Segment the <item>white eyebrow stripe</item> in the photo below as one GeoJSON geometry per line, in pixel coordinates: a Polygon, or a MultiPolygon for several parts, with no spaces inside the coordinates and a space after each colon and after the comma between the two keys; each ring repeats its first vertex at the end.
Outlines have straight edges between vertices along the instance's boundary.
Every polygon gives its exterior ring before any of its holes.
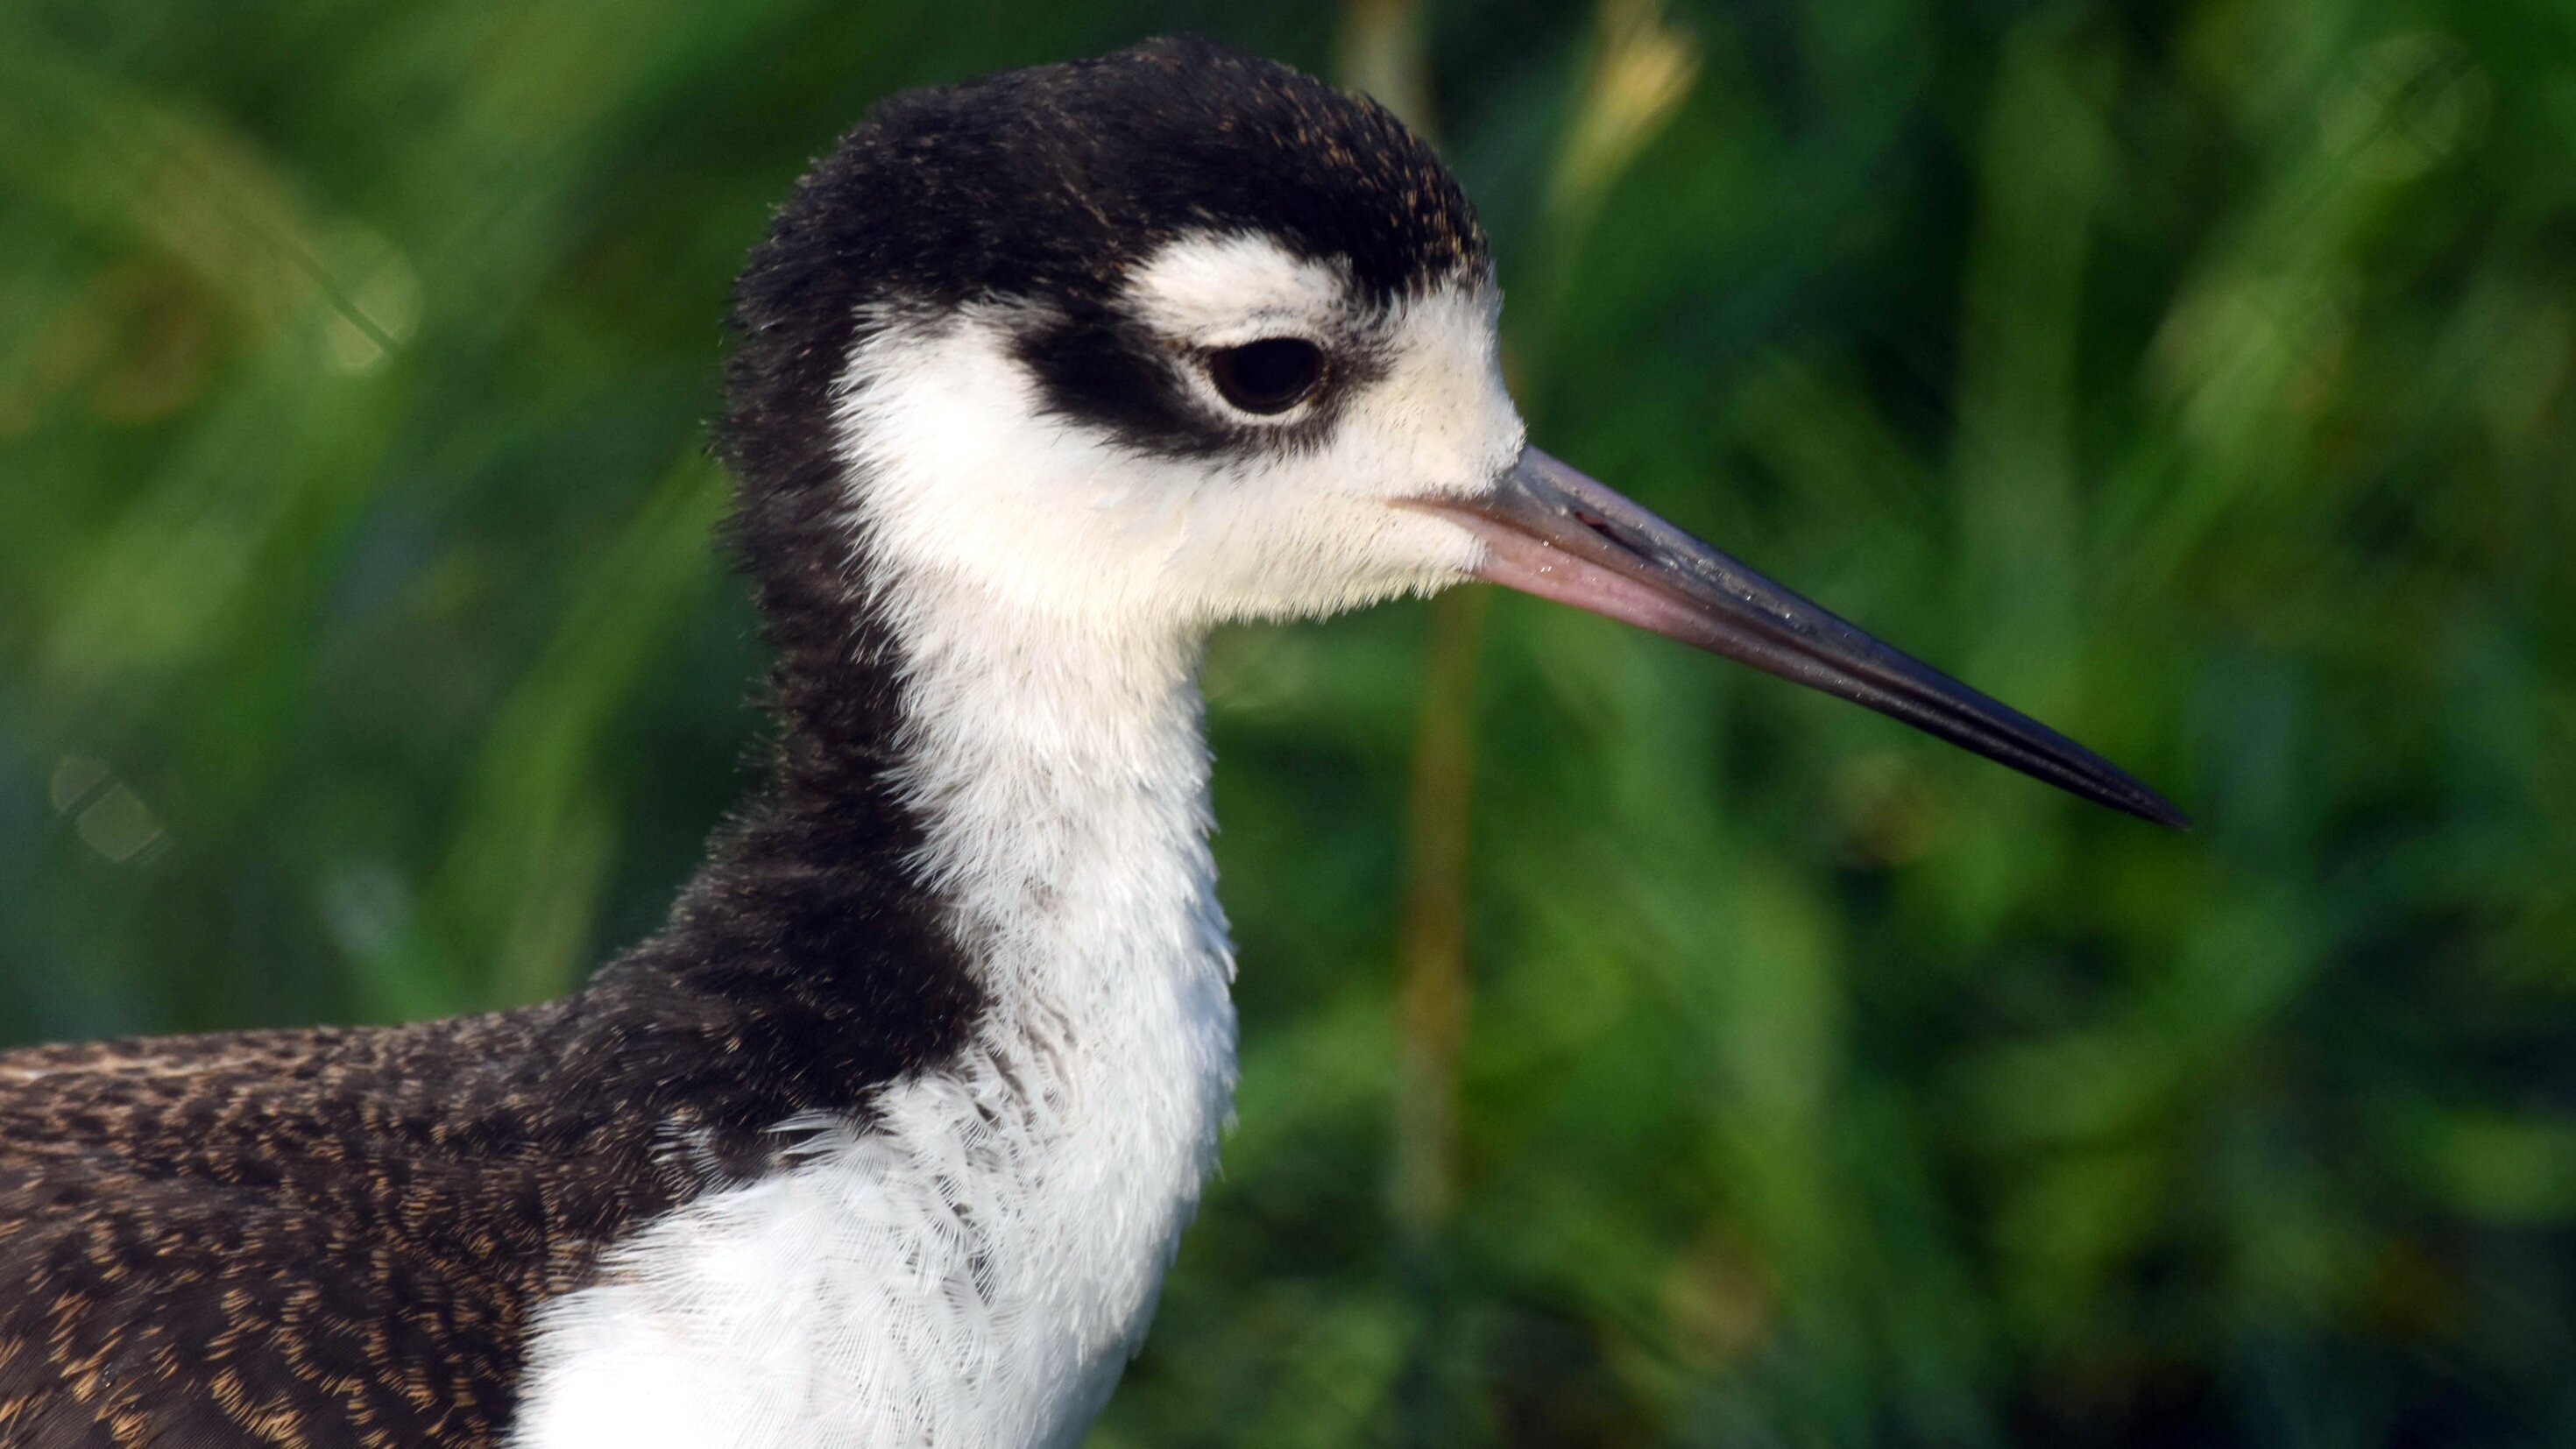
{"type": "Polygon", "coordinates": [[[1282,330],[1321,335],[1327,324],[1351,308],[1351,284],[1345,267],[1294,256],[1270,238],[1256,233],[1201,233],[1186,235],[1169,244],[1136,269],[1125,292],[1129,305],[1139,318],[1163,333],[1210,345],[1225,345],[1282,330]]]}

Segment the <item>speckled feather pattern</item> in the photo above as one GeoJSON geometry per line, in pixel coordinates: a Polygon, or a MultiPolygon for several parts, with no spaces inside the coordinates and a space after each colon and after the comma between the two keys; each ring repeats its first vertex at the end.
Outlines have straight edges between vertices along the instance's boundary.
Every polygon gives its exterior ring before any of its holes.
{"type": "Polygon", "coordinates": [[[973,986],[943,935],[904,941],[910,904],[874,883],[899,877],[876,850],[747,861],[774,829],[747,829],[691,891],[672,930],[572,999],[518,1012],[392,1028],[266,1032],[0,1053],[0,1332],[0,1442],[21,1449],[118,1445],[498,1445],[515,1408],[528,1316],[541,1301],[579,1285],[608,1244],[705,1189],[762,1173],[796,1145],[773,1128],[821,1112],[862,1119],[866,1087],[950,1052],[972,1016],[973,986]]]}
{"type": "Polygon", "coordinates": [[[266,1033],[18,1051],[0,1057],[0,1349],[0,1443],[34,1446],[257,1443],[490,1444],[508,1415],[526,1307],[578,1279],[597,1246],[686,1190],[685,1167],[652,1168],[653,1142],[601,1112],[558,1115],[539,1081],[511,1079],[565,1030],[570,1012],[553,1009],[405,1029],[266,1033]]]}

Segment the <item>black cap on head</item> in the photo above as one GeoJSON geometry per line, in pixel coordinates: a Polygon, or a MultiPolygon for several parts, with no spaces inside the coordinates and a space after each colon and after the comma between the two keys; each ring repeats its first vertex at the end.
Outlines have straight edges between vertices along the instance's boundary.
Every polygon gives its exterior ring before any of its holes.
{"type": "Polygon", "coordinates": [[[1393,293],[1485,261],[1485,243],[1468,202],[1440,158],[1381,106],[1278,64],[1196,38],[1166,38],[1094,59],[1013,71],[892,97],[802,181],[742,278],[739,322],[752,337],[804,306],[817,269],[837,270],[867,291],[949,305],[985,293],[1078,299],[1110,286],[1136,257],[1189,230],[1262,231],[1304,256],[1346,260],[1356,281],[1373,293],[1393,293]]]}
{"type": "Polygon", "coordinates": [[[1441,159],[1381,106],[1278,64],[1195,38],[1164,38],[1096,59],[1019,70],[892,97],[802,180],[739,278],[726,451],[749,475],[775,474],[768,447],[797,422],[811,423],[845,364],[863,303],[946,307],[982,297],[1032,297],[1078,314],[1106,306],[1131,264],[1189,231],[1264,233],[1295,253],[1344,266],[1363,293],[1383,300],[1489,267],[1485,240],[1467,200],[1441,159]]]}

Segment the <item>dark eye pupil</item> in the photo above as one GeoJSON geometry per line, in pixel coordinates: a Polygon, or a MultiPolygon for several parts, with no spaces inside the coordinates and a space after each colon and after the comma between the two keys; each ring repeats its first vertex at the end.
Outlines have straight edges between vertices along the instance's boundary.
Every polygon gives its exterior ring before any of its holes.
{"type": "Polygon", "coordinates": [[[1255,414],[1273,414],[1285,411],[1310,396],[1323,378],[1323,358],[1320,349],[1310,342],[1293,338],[1270,338],[1215,352],[1209,359],[1210,376],[1221,394],[1231,405],[1255,414]]]}

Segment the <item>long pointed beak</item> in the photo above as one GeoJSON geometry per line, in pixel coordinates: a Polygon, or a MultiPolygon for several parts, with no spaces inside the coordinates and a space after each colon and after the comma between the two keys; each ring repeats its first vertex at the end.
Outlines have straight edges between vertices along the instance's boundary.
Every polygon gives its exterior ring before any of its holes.
{"type": "Polygon", "coordinates": [[[1425,498],[1414,503],[1466,525],[1488,545],[1480,577],[1645,628],[1873,709],[2071,793],[2162,825],[2188,828],[2188,818],[2148,786],[2066,737],[1890,647],[1535,447],[1529,447],[1492,494],[1473,498],[1425,498]]]}

